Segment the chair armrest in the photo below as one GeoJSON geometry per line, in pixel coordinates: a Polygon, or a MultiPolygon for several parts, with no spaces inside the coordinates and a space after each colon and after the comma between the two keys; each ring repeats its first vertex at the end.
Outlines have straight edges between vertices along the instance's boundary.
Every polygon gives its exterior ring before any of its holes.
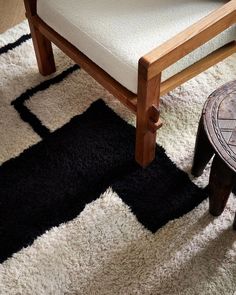
{"type": "Polygon", "coordinates": [[[145,76],[147,81],[160,73],[166,68],[180,59],[202,45],[207,42],[226,29],[236,23],[236,0],[231,0],[231,1],[211,13],[164,43],[142,57],[139,61],[139,69],[143,76],[145,76]]]}

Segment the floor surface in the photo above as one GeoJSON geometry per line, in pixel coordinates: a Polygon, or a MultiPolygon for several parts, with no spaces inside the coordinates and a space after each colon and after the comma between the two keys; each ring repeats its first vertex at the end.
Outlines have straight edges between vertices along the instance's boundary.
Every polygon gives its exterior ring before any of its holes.
{"type": "Polygon", "coordinates": [[[0,33],[4,33],[3,32],[19,23],[25,18],[25,12],[23,0],[0,0],[0,33]]]}

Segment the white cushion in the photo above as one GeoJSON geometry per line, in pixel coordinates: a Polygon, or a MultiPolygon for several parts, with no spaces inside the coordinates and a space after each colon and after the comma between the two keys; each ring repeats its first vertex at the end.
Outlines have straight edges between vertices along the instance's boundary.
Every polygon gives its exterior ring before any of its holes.
{"type": "MultiPolygon", "coordinates": [[[[137,94],[137,82],[138,60],[145,54],[219,7],[225,4],[225,0],[110,0],[37,0],[37,10],[39,16],[51,27],[103,69],[124,86],[133,92],[137,94]]],[[[229,42],[236,39],[236,27],[234,26],[221,34],[206,44],[164,71],[162,77],[162,81],[179,72],[188,66],[199,60],[214,50],[229,42]]]]}

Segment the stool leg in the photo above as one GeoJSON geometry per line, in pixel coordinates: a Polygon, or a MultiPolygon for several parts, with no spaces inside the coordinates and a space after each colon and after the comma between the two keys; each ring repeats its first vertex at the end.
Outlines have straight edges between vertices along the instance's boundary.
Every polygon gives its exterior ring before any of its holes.
{"type": "Polygon", "coordinates": [[[235,216],[233,225],[233,229],[236,230],[236,213],[235,216]]]}
{"type": "Polygon", "coordinates": [[[214,153],[214,151],[209,141],[206,133],[204,129],[203,120],[203,119],[202,115],[199,123],[196,141],[195,146],[194,156],[192,170],[191,169],[191,174],[197,177],[201,175],[208,162],[209,162],[214,153]]]}
{"type": "Polygon", "coordinates": [[[226,205],[228,199],[233,187],[235,178],[235,173],[225,164],[221,158],[216,155],[213,160],[210,176],[209,185],[209,210],[211,214],[215,216],[219,216],[223,211],[226,205]]]}

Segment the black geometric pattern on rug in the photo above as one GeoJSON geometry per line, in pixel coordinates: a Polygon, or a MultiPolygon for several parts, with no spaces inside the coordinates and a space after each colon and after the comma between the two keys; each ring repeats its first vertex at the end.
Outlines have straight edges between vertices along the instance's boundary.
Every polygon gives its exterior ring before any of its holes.
{"type": "Polygon", "coordinates": [[[98,198],[110,185],[130,207],[140,222],[153,232],[170,220],[182,215],[192,209],[202,201],[206,196],[204,192],[190,181],[187,175],[175,166],[166,155],[163,149],[158,147],[156,158],[153,164],[146,169],[141,168],[134,162],[135,129],[124,121],[105,105],[103,101],[99,100],[91,105],[87,111],[81,115],[75,117],[68,123],[37,144],[24,151],[21,155],[4,163],[0,168],[0,261],[3,261],[22,248],[28,246],[40,235],[52,227],[73,219],[84,209],[85,205],[98,198]]]}
{"type": "Polygon", "coordinates": [[[198,188],[191,182],[186,173],[182,171],[173,164],[167,156],[162,147],[158,146],[155,159],[146,169],[138,168],[123,177],[112,185],[113,189],[132,210],[140,222],[147,228],[153,232],[155,232],[169,221],[180,217],[191,210],[207,197],[205,190],[203,191],[198,188]]]}
{"type": "Polygon", "coordinates": [[[46,137],[50,134],[50,130],[45,126],[42,123],[37,117],[35,114],[34,114],[24,105],[25,101],[29,100],[30,98],[38,92],[46,90],[48,88],[53,85],[57,84],[61,82],[67,77],[74,72],[81,68],[77,65],[73,65],[56,76],[50,79],[44,81],[32,88],[28,89],[18,97],[14,100],[11,103],[19,114],[22,120],[29,124],[32,128],[41,138],[45,138],[46,137]]]}
{"type": "Polygon", "coordinates": [[[0,48],[0,55],[6,53],[11,50],[12,50],[17,47],[19,46],[30,39],[31,39],[31,34],[24,34],[15,41],[11,43],[9,43],[6,45],[0,48]]]}

